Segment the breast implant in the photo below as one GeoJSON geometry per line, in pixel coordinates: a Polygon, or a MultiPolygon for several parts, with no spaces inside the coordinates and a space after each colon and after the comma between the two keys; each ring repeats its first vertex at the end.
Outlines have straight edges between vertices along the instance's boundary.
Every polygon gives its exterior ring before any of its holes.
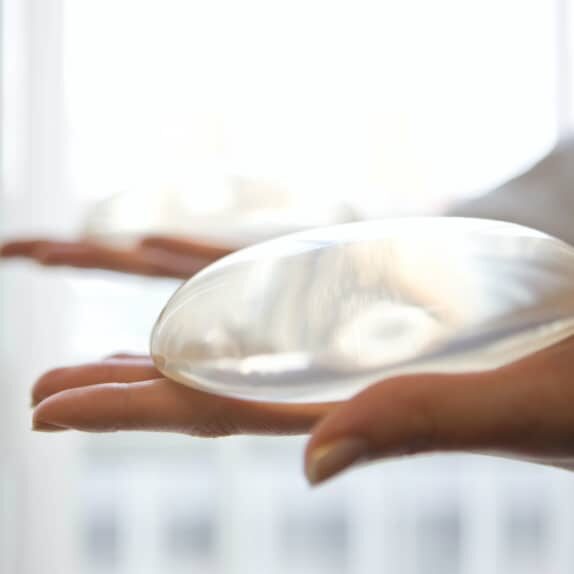
{"type": "Polygon", "coordinates": [[[151,336],[151,353],[156,366],[165,376],[184,385],[227,396],[264,401],[303,402],[346,399],[370,384],[400,375],[481,371],[502,367],[574,334],[574,249],[563,242],[538,231],[510,223],[475,219],[438,217],[394,219],[331,226],[288,235],[243,249],[214,263],[186,282],[170,299],[158,319],[151,336]]]}

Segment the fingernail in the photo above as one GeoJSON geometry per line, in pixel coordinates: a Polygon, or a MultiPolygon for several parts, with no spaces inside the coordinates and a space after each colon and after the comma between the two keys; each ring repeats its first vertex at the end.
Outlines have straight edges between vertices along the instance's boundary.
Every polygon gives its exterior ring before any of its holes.
{"type": "Polygon", "coordinates": [[[341,439],[316,449],[311,454],[306,469],[307,478],[311,485],[316,485],[323,482],[353,465],[367,458],[368,448],[368,443],[363,439],[350,438],[346,439],[341,439]]]}
{"type": "Polygon", "coordinates": [[[58,432],[68,430],[67,428],[47,423],[40,421],[34,421],[33,424],[32,430],[36,432],[58,432]]]}

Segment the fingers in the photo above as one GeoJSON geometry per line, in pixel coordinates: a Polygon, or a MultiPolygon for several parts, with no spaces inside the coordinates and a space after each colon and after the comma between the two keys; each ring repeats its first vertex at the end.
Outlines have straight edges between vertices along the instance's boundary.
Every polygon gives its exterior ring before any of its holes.
{"type": "Polygon", "coordinates": [[[122,249],[89,242],[51,242],[40,247],[31,255],[35,260],[46,266],[69,266],[79,268],[99,269],[153,276],[185,276],[189,271],[187,264],[183,270],[179,258],[175,261],[171,258],[157,252],[147,252],[137,249],[122,249]]]}
{"type": "Polygon", "coordinates": [[[27,257],[46,264],[58,264],[60,260],[64,262],[73,261],[77,258],[81,261],[85,258],[89,259],[94,257],[97,250],[95,244],[80,242],[57,241],[40,239],[32,239],[30,240],[24,240],[8,242],[0,248],[0,255],[5,258],[14,257],[27,257]]]}
{"type": "Polygon", "coordinates": [[[552,406],[538,387],[517,368],[479,374],[411,376],[385,381],[369,388],[341,406],[323,420],[314,431],[306,451],[306,474],[311,484],[317,484],[354,465],[381,458],[435,451],[508,452],[521,453],[536,452],[537,447],[532,438],[534,429],[540,429],[543,415],[552,406]]]}
{"type": "Polygon", "coordinates": [[[78,267],[92,267],[110,269],[122,269],[130,266],[132,251],[116,249],[94,243],[82,241],[23,240],[6,243],[2,248],[0,253],[4,257],[27,257],[45,265],[66,265],[78,267]]]}
{"type": "Polygon", "coordinates": [[[13,257],[30,257],[34,252],[52,242],[40,239],[39,239],[32,239],[28,240],[16,240],[7,242],[0,246],[0,257],[8,258],[13,257]]]}
{"type": "Polygon", "coordinates": [[[204,267],[209,261],[196,258],[185,257],[179,254],[171,254],[159,249],[144,249],[140,247],[123,249],[86,241],[66,241],[31,240],[9,242],[2,247],[1,253],[2,257],[28,257],[45,266],[67,266],[79,268],[99,269],[151,276],[161,276],[177,278],[188,278],[204,267]]]}
{"type": "Polygon", "coordinates": [[[68,389],[82,387],[102,383],[127,383],[161,377],[160,373],[155,369],[150,359],[110,359],[103,362],[52,370],[41,377],[34,386],[32,392],[32,405],[35,406],[45,399],[54,394],[68,389]]]}
{"type": "Polygon", "coordinates": [[[121,430],[137,430],[178,432],[197,436],[212,437],[236,434],[296,434],[308,431],[332,406],[327,404],[301,405],[265,404],[225,398],[189,388],[163,378],[157,378],[151,380],[105,384],[81,385],[53,394],[41,402],[34,411],[33,419],[35,430],[74,429],[91,432],[107,432],[121,430]]]}
{"type": "Polygon", "coordinates": [[[97,269],[145,275],[156,275],[159,271],[153,262],[132,249],[117,249],[91,243],[78,242],[67,244],[54,244],[44,247],[36,252],[33,257],[39,263],[46,266],[64,266],[88,269],[97,269]]]}
{"type": "Polygon", "coordinates": [[[141,247],[161,249],[171,253],[202,258],[210,261],[214,261],[233,252],[233,249],[219,246],[212,244],[186,238],[163,236],[150,236],[141,242],[141,247]]]}
{"type": "Polygon", "coordinates": [[[134,248],[122,249],[88,241],[54,241],[38,239],[8,242],[0,248],[0,256],[8,258],[13,257],[28,257],[45,266],[67,266],[79,268],[99,269],[150,276],[157,276],[184,279],[189,278],[214,260],[229,253],[229,250],[215,246],[179,239],[157,237],[146,240],[134,248]]]}
{"type": "Polygon", "coordinates": [[[93,243],[87,242],[46,242],[31,253],[31,257],[38,262],[47,266],[69,266],[81,268],[93,268],[117,270],[128,268],[132,265],[132,250],[124,249],[114,249],[93,243]]]}
{"type": "MultiPolygon", "coordinates": [[[[77,257],[82,261],[83,257],[93,258],[102,257],[106,260],[109,255],[114,255],[122,251],[95,243],[84,241],[58,241],[42,239],[12,240],[0,246],[0,257],[38,257],[40,253],[48,260],[57,261],[60,257],[63,261],[67,261],[67,257],[77,257]]],[[[163,236],[150,236],[141,241],[140,247],[147,249],[159,250],[173,254],[199,258],[208,261],[213,261],[232,253],[234,249],[220,246],[200,241],[177,237],[163,236]]],[[[125,250],[125,254],[132,251],[125,250]]]]}

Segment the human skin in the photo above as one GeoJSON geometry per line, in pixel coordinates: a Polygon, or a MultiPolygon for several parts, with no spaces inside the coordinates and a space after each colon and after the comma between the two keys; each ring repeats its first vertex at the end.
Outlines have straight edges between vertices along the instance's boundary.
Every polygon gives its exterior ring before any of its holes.
{"type": "Polygon", "coordinates": [[[355,465],[395,457],[434,452],[466,452],[495,455],[569,469],[574,468],[574,386],[571,381],[574,361],[574,337],[563,342],[505,367],[487,372],[464,374],[403,376],[376,383],[347,401],[336,403],[293,404],[253,402],[213,395],[166,380],[154,367],[150,358],[121,355],[88,365],[58,369],[45,374],[33,388],[33,427],[39,431],[59,431],[71,429],[92,432],[128,430],[166,431],[206,437],[215,437],[242,434],[281,435],[311,433],[305,455],[305,472],[311,484],[318,484],[355,465]]]}
{"type": "Polygon", "coordinates": [[[140,275],[186,279],[216,260],[232,252],[232,249],[185,238],[165,236],[149,236],[132,247],[116,247],[87,240],[65,241],[51,240],[42,238],[36,239],[11,240],[0,246],[0,257],[5,259],[12,258],[22,258],[32,260],[45,266],[63,266],[90,269],[100,269],[140,275]]]}

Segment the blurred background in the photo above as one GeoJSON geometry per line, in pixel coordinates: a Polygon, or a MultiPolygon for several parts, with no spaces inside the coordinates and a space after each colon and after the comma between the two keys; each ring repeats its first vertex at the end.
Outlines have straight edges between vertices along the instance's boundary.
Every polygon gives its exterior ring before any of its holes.
{"type": "MultiPolygon", "coordinates": [[[[485,191],[523,170],[544,154],[570,125],[572,104],[570,30],[574,24],[568,0],[290,0],[2,0],[2,171],[0,237],[34,234],[73,238],[86,229],[104,234],[154,228],[157,202],[182,206],[207,223],[188,232],[220,232],[212,214],[242,198],[245,204],[292,205],[312,218],[330,210],[360,218],[439,212],[453,202],[485,191]],[[100,221],[94,204],[118,193],[127,199],[100,221]]],[[[244,438],[210,440],[147,434],[49,436],[31,433],[28,391],[36,377],[53,366],[95,359],[120,350],[146,352],[151,325],[178,282],[91,271],[41,269],[29,263],[1,264],[0,273],[0,573],[13,574],[277,573],[358,574],[381,572],[408,574],[571,574],[574,570],[574,478],[560,471],[479,457],[437,456],[383,464],[342,478],[312,492],[302,478],[302,438],[244,438]]],[[[162,224],[174,219],[172,208],[162,224]]]]}

